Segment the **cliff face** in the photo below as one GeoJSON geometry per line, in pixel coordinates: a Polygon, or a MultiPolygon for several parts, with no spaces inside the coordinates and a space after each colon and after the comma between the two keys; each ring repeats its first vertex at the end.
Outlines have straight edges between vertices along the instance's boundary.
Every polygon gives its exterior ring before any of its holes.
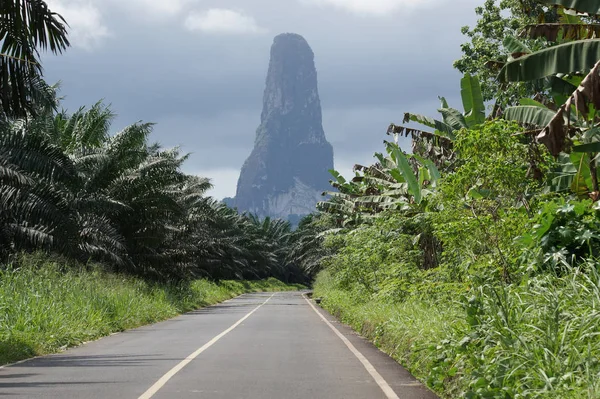
{"type": "Polygon", "coordinates": [[[268,216],[286,219],[291,215],[305,215],[314,211],[316,202],[322,199],[320,194],[329,188],[328,182],[330,178],[328,170],[333,168],[333,151],[325,136],[322,125],[322,116],[317,84],[317,74],[314,62],[314,54],[304,38],[295,34],[284,34],[276,37],[272,46],[270,64],[266,82],[261,119],[261,124],[257,130],[254,149],[242,168],[237,187],[237,193],[234,203],[240,211],[249,211],[260,216],[268,216]]]}

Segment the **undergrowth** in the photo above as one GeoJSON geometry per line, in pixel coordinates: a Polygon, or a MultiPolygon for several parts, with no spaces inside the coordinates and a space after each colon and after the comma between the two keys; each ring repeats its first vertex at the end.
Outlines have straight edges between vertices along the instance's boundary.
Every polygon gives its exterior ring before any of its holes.
{"type": "Polygon", "coordinates": [[[585,272],[573,270],[563,276],[545,275],[529,279],[523,283],[503,286],[486,284],[477,287],[451,301],[414,296],[397,303],[379,299],[365,301],[353,296],[351,292],[336,287],[336,283],[327,270],[321,273],[316,282],[314,295],[323,298],[322,305],[409,369],[413,374],[444,398],[596,398],[600,396],[600,277],[593,267],[585,272]]]}

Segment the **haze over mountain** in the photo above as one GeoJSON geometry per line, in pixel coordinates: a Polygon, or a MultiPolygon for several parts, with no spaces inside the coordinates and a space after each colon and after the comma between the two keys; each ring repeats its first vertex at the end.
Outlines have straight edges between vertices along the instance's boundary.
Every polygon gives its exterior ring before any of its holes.
{"type": "Polygon", "coordinates": [[[233,203],[240,211],[248,211],[263,217],[267,216],[285,219],[312,213],[324,190],[328,189],[329,170],[333,168],[333,150],[323,131],[321,105],[318,90],[314,54],[305,39],[301,35],[287,33],[277,36],[272,46],[270,62],[264,94],[261,124],[257,129],[254,149],[243,165],[237,187],[237,194],[233,203]]]}

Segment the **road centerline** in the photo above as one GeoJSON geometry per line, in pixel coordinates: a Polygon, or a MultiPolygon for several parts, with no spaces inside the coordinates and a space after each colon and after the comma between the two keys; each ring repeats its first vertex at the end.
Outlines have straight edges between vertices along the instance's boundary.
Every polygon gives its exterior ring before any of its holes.
{"type": "Polygon", "coordinates": [[[307,302],[317,314],[344,343],[348,348],[361,363],[381,389],[388,399],[400,399],[397,395],[386,381],[364,355],[334,326],[322,315],[306,296],[304,298],[307,302]]]}
{"type": "Polygon", "coordinates": [[[197,350],[188,356],[165,374],[143,394],[137,399],[150,399],[174,376],[203,352],[214,344],[238,326],[269,301],[275,294],[272,295],[230,327],[219,334],[212,339],[197,350]]]}

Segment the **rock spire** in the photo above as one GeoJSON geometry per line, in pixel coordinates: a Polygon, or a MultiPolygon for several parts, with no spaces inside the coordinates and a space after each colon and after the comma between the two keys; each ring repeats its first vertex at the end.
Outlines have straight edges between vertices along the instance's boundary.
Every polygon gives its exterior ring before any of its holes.
{"type": "Polygon", "coordinates": [[[322,125],[322,114],[317,82],[317,74],[312,50],[304,38],[296,34],[282,34],[275,38],[271,50],[271,56],[264,95],[261,123],[257,130],[254,149],[244,164],[239,177],[234,205],[241,211],[249,211],[262,217],[266,216],[294,220],[315,210],[316,203],[322,199],[321,193],[329,188],[328,182],[330,178],[328,170],[333,168],[333,149],[326,139],[322,125]]]}

